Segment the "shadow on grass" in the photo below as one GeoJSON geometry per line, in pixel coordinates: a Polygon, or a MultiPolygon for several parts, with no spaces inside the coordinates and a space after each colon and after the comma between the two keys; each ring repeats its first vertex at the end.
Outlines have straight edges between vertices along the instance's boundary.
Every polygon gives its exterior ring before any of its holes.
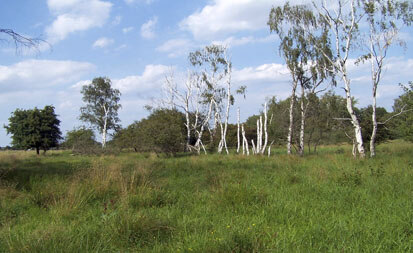
{"type": "Polygon", "coordinates": [[[10,185],[15,185],[15,190],[30,190],[30,181],[35,178],[49,178],[58,177],[65,178],[69,177],[75,173],[80,168],[86,164],[79,162],[56,161],[44,160],[41,158],[31,158],[24,160],[19,160],[7,163],[0,163],[0,182],[3,181],[10,185]]]}

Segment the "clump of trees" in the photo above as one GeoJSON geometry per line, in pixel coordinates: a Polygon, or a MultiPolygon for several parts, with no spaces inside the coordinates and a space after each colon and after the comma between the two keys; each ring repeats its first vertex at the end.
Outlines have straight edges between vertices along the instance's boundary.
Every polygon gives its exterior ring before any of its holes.
{"type": "MultiPolygon", "coordinates": [[[[175,109],[154,109],[148,117],[134,123],[126,128],[119,131],[114,137],[112,141],[115,146],[121,148],[130,148],[138,152],[147,152],[166,153],[172,155],[174,155],[179,152],[184,152],[186,147],[187,141],[186,139],[185,114],[175,109]]],[[[190,144],[193,144],[194,140],[193,138],[190,144]]]]}
{"type": "Polygon", "coordinates": [[[62,139],[59,127],[61,121],[58,119],[53,106],[46,106],[42,109],[35,108],[30,110],[17,109],[14,111],[9,119],[9,124],[5,126],[7,133],[12,135],[12,144],[15,148],[22,149],[27,149],[34,148],[38,155],[41,149],[45,152],[52,148],[58,147],[59,141],[62,139]]]}
{"type": "Polygon", "coordinates": [[[75,153],[84,154],[89,154],[94,152],[98,146],[99,145],[96,141],[95,135],[94,131],[83,126],[76,129],[76,128],[72,130],[67,132],[64,141],[61,145],[62,148],[71,150],[75,153]]]}

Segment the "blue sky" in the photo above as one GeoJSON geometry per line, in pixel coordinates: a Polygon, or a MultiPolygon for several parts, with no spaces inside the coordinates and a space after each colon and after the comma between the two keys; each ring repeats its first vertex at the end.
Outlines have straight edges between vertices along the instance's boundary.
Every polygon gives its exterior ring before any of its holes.
{"type": "MultiPolygon", "coordinates": [[[[13,45],[4,41],[0,42],[0,126],[7,124],[11,112],[18,108],[27,109],[51,104],[55,106],[60,119],[63,134],[81,124],[77,119],[82,102],[80,92],[81,87],[97,76],[107,76],[112,79],[114,86],[122,91],[120,118],[123,127],[148,115],[143,106],[150,103],[150,99],[159,95],[166,74],[172,69],[178,73],[185,72],[189,65],[187,59],[188,52],[198,49],[213,42],[228,45],[234,68],[234,86],[247,85],[247,100],[238,99],[235,106],[240,106],[242,119],[260,111],[265,98],[275,96],[282,99],[290,95],[289,74],[277,51],[278,46],[276,37],[270,34],[266,23],[271,6],[282,4],[283,0],[210,0],[206,1],[184,0],[174,1],[162,0],[20,0],[16,1],[2,1],[0,11],[0,28],[13,28],[16,32],[33,36],[40,36],[52,45],[52,49],[42,46],[39,53],[24,50],[16,54],[13,45]]],[[[378,105],[391,109],[394,99],[402,92],[397,85],[413,79],[411,73],[413,67],[412,28],[402,30],[401,37],[406,41],[407,49],[396,48],[391,50],[379,91],[378,105]]],[[[349,66],[353,80],[353,94],[359,101],[360,106],[369,105],[371,99],[370,74],[368,65],[349,66]]],[[[0,146],[7,146],[11,142],[4,129],[0,127],[0,146]]],[[[340,87],[336,92],[341,93],[340,87]]]]}

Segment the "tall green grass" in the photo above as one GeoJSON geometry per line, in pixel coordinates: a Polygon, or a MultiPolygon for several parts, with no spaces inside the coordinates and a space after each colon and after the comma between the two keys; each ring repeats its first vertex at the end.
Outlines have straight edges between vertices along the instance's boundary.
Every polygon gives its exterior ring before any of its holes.
{"type": "Polygon", "coordinates": [[[149,154],[124,153],[114,156],[72,156],[67,152],[53,152],[49,155],[38,157],[31,153],[23,152],[0,153],[0,241],[0,252],[280,252],[284,251],[301,252],[356,252],[360,251],[399,252],[413,252],[413,144],[401,142],[395,142],[379,146],[376,159],[354,160],[351,156],[349,146],[323,147],[318,154],[311,154],[304,157],[288,156],[280,148],[270,157],[248,157],[233,155],[184,156],[175,158],[161,157],[149,154]]]}

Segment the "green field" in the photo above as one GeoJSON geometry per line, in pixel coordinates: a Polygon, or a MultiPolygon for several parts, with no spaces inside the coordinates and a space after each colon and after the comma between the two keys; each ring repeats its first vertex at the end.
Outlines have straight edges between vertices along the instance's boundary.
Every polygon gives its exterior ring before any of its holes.
{"type": "Polygon", "coordinates": [[[66,151],[54,151],[38,157],[32,152],[0,152],[0,252],[413,252],[413,144],[398,141],[378,146],[378,155],[375,159],[353,160],[349,146],[322,147],[319,153],[303,157],[287,156],[280,148],[271,158],[216,155],[201,156],[159,157],[153,154],[122,153],[117,155],[95,156],[74,156],[66,151]]]}

